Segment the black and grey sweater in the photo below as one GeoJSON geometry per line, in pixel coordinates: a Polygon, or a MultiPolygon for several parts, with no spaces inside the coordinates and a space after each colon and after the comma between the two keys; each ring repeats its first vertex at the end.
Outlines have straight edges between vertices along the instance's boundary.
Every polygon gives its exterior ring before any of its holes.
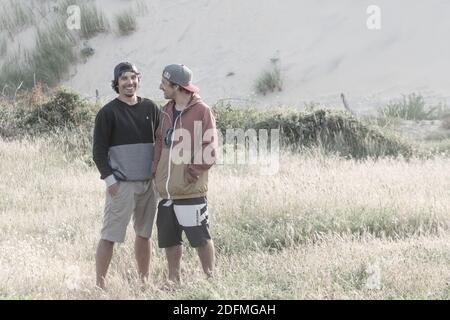
{"type": "Polygon", "coordinates": [[[153,157],[155,137],[155,133],[159,123],[160,111],[156,104],[150,100],[138,97],[138,103],[131,106],[116,98],[101,108],[96,117],[95,122],[93,145],[93,159],[101,175],[101,179],[104,179],[107,185],[110,186],[118,180],[131,181],[142,181],[151,179],[151,165],[153,157]]]}

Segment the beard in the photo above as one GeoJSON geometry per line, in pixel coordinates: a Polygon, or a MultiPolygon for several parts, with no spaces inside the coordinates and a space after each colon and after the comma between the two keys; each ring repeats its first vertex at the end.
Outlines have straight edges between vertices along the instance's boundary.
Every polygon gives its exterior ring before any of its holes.
{"type": "Polygon", "coordinates": [[[165,92],[164,93],[164,98],[167,99],[172,99],[172,96],[165,92]]]}
{"type": "Polygon", "coordinates": [[[132,89],[127,89],[126,87],[122,87],[122,88],[121,92],[122,91],[124,96],[128,97],[132,97],[136,94],[137,88],[137,86],[133,86],[132,89]]]}

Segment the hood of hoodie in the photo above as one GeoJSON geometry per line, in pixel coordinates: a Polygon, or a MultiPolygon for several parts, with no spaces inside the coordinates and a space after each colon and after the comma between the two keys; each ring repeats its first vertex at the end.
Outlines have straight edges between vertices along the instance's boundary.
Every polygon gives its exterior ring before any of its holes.
{"type": "MultiPolygon", "coordinates": [[[[194,94],[191,99],[187,105],[182,111],[178,117],[175,122],[175,126],[176,127],[172,128],[173,118],[173,109],[175,104],[174,100],[169,101],[163,108],[161,114],[161,125],[160,127],[162,136],[165,137],[170,127],[173,130],[179,129],[183,129],[188,131],[190,135],[193,146],[194,138],[194,122],[201,122],[204,118],[206,112],[210,112],[210,108],[205,104],[199,95],[194,94]]],[[[179,139],[172,144],[175,145],[179,143],[181,139],[179,139]]],[[[167,145],[164,146],[168,147],[167,145]]]]}
{"type": "MultiPolygon", "coordinates": [[[[186,107],[182,110],[183,113],[194,106],[199,103],[203,103],[204,104],[201,97],[197,94],[193,94],[192,98],[191,98],[186,107]]],[[[173,108],[176,103],[175,100],[171,100],[163,107],[162,111],[172,116],[173,112],[173,108]]]]}

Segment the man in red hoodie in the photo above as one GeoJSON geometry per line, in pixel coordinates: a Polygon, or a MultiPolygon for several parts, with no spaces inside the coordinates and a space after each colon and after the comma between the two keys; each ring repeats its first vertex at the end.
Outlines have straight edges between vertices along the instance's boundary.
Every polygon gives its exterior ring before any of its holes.
{"type": "Polygon", "coordinates": [[[191,246],[196,248],[204,271],[209,278],[213,275],[214,265],[214,246],[209,232],[207,199],[208,179],[208,171],[214,163],[216,159],[217,138],[215,120],[210,107],[203,102],[198,94],[198,88],[192,84],[192,71],[184,65],[172,64],[164,69],[160,86],[165,98],[170,100],[163,108],[160,117],[160,123],[156,133],[155,153],[152,165],[152,171],[155,177],[155,185],[162,199],[158,206],[157,226],[159,247],[165,249],[168,262],[169,280],[176,283],[180,283],[180,265],[182,254],[182,232],[184,231],[191,246]]]}

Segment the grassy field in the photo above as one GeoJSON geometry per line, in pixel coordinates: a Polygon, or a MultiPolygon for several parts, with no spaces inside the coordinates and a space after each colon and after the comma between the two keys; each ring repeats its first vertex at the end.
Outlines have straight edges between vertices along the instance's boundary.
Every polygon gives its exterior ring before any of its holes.
{"type": "Polygon", "coordinates": [[[156,246],[156,228],[152,239],[153,249],[151,281],[143,290],[137,279],[133,249],[134,232],[129,227],[126,242],[116,247],[108,278],[108,291],[102,292],[94,288],[95,278],[94,256],[102,221],[104,186],[96,169],[87,165],[85,161],[69,159],[53,140],[44,138],[8,142],[0,139],[0,298],[9,299],[317,299],[450,299],[450,163],[447,158],[398,160],[387,159],[356,161],[323,155],[318,151],[295,155],[284,152],[280,158],[280,172],[273,176],[261,176],[257,167],[216,166],[211,172],[209,197],[211,229],[217,249],[217,276],[212,280],[205,280],[195,252],[186,246],[183,264],[183,285],[175,291],[164,290],[166,256],[156,246]]]}

